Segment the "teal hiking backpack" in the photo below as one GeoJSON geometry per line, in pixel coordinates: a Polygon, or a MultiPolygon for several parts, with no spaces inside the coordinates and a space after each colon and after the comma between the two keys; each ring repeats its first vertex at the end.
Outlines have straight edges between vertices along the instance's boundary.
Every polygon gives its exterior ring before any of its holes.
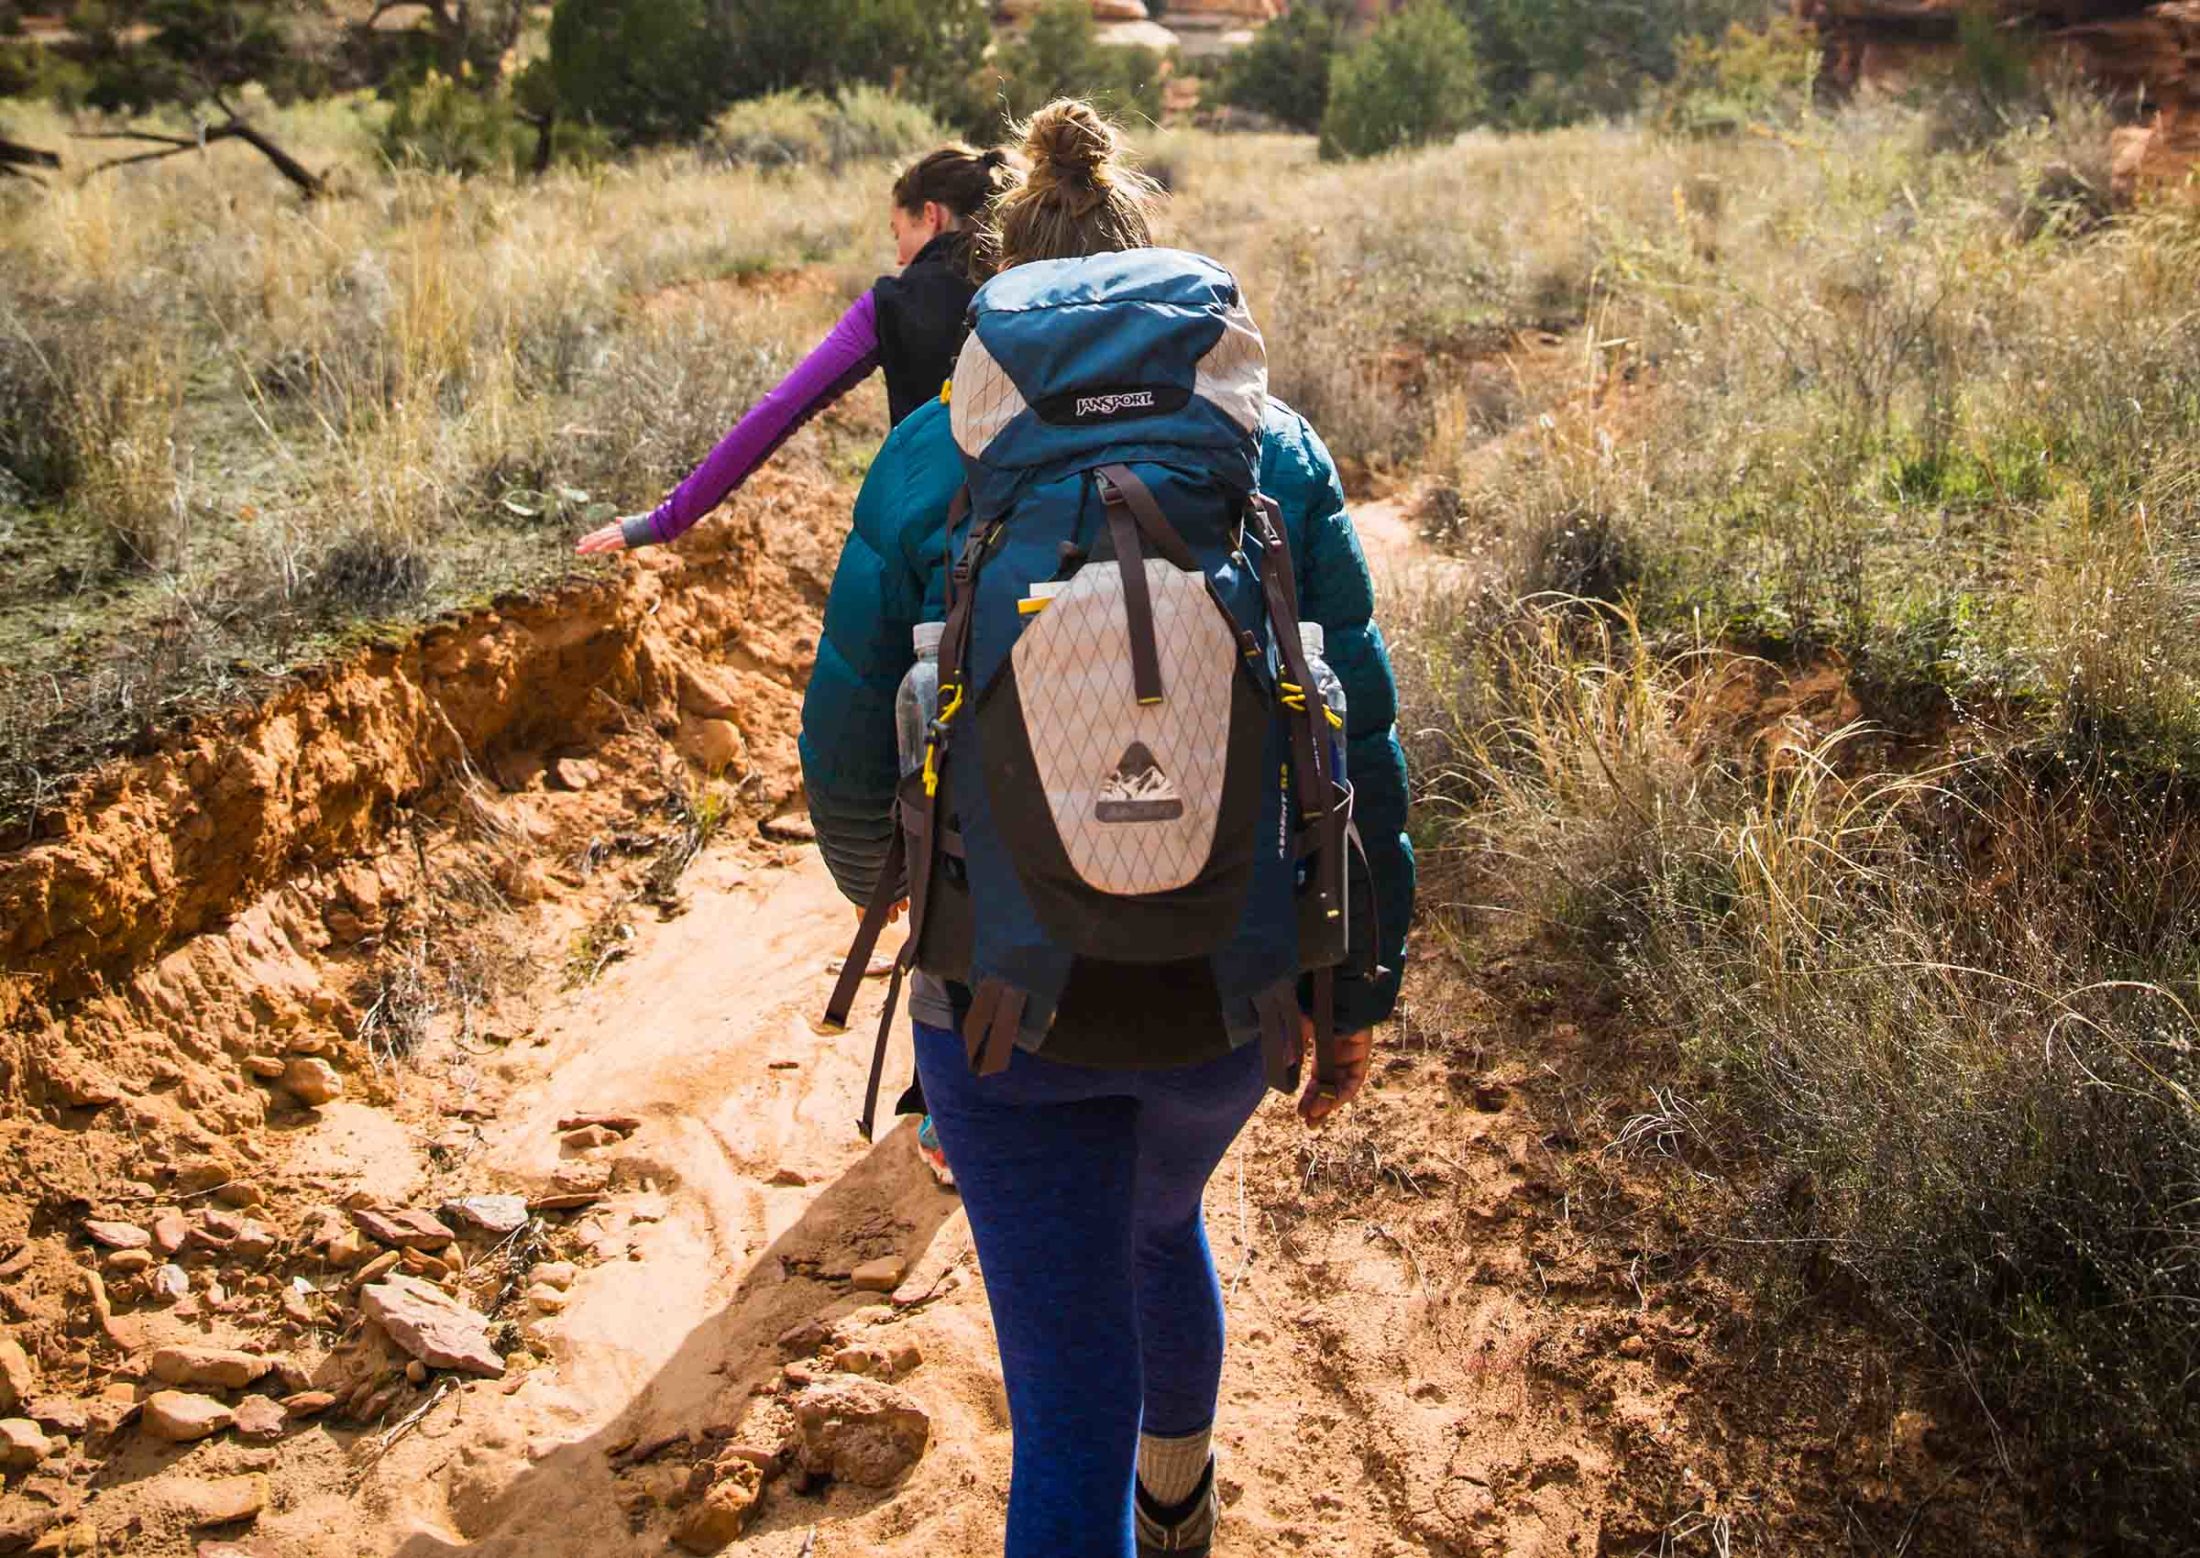
{"type": "Polygon", "coordinates": [[[892,851],[826,1014],[841,1028],[893,904],[908,896],[911,932],[895,965],[861,1126],[870,1136],[885,1045],[903,974],[915,966],[971,993],[960,1034],[979,1074],[1003,1070],[1017,1044],[1044,1054],[1065,1006],[1088,1034],[1138,1020],[1164,999],[1238,1032],[1258,1032],[1270,1085],[1292,1091],[1300,1074],[1302,992],[1313,1022],[1317,1077],[1333,1075],[1333,975],[1351,945],[1376,946],[1368,901],[1351,894],[1366,926],[1348,923],[1348,854],[1357,854],[1349,788],[1333,770],[1332,713],[1317,695],[1299,631],[1297,589],[1281,515],[1256,488],[1267,383],[1264,347],[1232,275],[1211,260],[1175,250],[1147,249],[1014,267],[979,290],[950,391],[951,423],[969,478],[950,518],[938,707],[923,768],[902,782],[892,851]]]}

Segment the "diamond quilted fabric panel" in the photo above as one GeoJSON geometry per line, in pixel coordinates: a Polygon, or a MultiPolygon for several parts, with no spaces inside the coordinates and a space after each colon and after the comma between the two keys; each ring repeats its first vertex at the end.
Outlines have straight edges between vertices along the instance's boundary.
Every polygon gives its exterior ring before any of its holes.
{"type": "Polygon", "coordinates": [[[1183,571],[1160,559],[1146,559],[1165,700],[1142,707],[1135,697],[1120,571],[1114,563],[1088,564],[1023,635],[1012,652],[1026,728],[1051,816],[1073,868],[1089,887],[1119,895],[1161,892],[1195,880],[1211,853],[1227,758],[1230,699],[1237,655],[1234,640],[1197,571],[1183,571]]]}
{"type": "Polygon", "coordinates": [[[1028,407],[1023,394],[974,332],[967,339],[957,360],[949,401],[951,429],[959,449],[973,457],[980,456],[1002,430],[1028,407]]]}
{"type": "Polygon", "coordinates": [[[1257,429],[1265,412],[1267,399],[1267,373],[1264,341],[1243,301],[1238,301],[1226,314],[1224,331],[1199,364],[1193,392],[1218,407],[1248,431],[1257,429]]]}

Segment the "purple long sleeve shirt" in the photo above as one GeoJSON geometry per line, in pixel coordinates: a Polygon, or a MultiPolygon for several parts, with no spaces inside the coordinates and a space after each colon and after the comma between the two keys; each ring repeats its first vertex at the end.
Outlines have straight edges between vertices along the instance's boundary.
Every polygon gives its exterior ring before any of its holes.
{"type": "Polygon", "coordinates": [[[803,361],[747,413],[699,465],[654,512],[624,520],[621,531],[629,548],[673,541],[719,505],[801,426],[868,376],[880,363],[875,296],[868,289],[803,361]]]}

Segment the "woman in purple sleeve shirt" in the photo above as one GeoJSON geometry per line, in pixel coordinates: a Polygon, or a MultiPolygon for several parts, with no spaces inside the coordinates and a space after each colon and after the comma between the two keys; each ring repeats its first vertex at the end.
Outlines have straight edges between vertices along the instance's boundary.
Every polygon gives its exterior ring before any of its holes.
{"type": "Polygon", "coordinates": [[[585,555],[673,541],[726,499],[796,430],[878,368],[885,374],[893,423],[940,394],[961,343],[965,311],[976,288],[970,246],[972,224],[1014,179],[1008,154],[950,143],[907,167],[893,186],[890,219],[902,272],[878,279],[802,363],[745,415],[686,480],[653,511],[624,518],[579,538],[576,550],[585,555]]]}

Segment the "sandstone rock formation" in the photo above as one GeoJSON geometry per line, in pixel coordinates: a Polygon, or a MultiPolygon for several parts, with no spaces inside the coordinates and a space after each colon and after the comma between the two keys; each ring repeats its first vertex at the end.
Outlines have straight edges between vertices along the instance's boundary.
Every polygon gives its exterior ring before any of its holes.
{"type": "MultiPolygon", "coordinates": [[[[2001,25],[2038,48],[2045,59],[2061,60],[2117,95],[2141,117],[2116,132],[2113,150],[2113,193],[2121,200],[2182,183],[2200,155],[2200,0],[1997,0],[1994,9],[2001,25]]],[[[1842,94],[1871,83],[1898,83],[1953,61],[1958,51],[1961,17],[1973,0],[1797,0],[1797,14],[1816,27],[1824,44],[1824,83],[1842,94]]]]}

